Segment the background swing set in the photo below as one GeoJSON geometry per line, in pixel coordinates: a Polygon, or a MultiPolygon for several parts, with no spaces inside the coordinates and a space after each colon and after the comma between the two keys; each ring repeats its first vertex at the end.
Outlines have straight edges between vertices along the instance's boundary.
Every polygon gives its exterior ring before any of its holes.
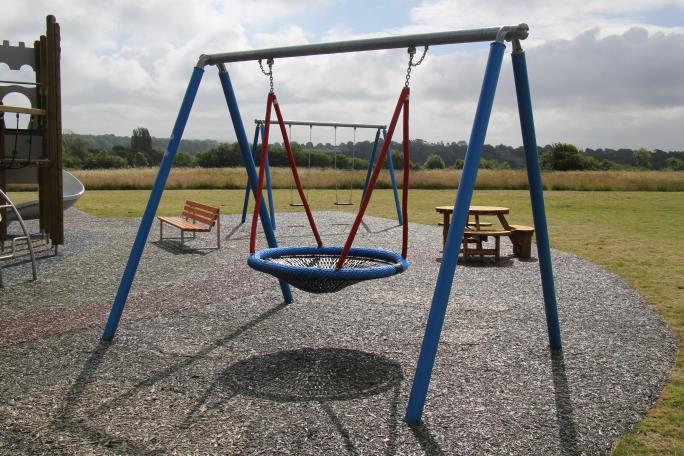
{"type": "MultiPolygon", "coordinates": [[[[525,55],[520,42],[528,37],[528,25],[519,25],[326,43],[206,55],[202,55],[193,71],[167,148],[142,219],[102,337],[106,341],[111,341],[115,334],[176,153],[206,66],[217,66],[220,81],[245,165],[249,184],[256,200],[254,222],[259,215],[269,248],[250,256],[250,261],[261,253],[278,247],[271,217],[261,196],[266,165],[257,172],[226,63],[267,60],[272,64],[273,59],[388,49],[406,48],[415,52],[415,47],[464,43],[491,42],[489,54],[454,208],[453,217],[445,245],[404,420],[409,423],[418,423],[421,419],[454,278],[456,266],[469,209],[507,41],[512,42],[512,61],[535,230],[549,342],[551,350],[561,350],[561,339],[539,163],[525,55]]],[[[407,154],[408,112],[408,81],[411,65],[410,59],[406,87],[402,90],[386,141],[391,141],[392,131],[403,105],[404,119],[404,153],[407,154]]],[[[285,303],[291,303],[293,299],[289,283],[281,278],[280,285],[285,303]]],[[[332,271],[347,272],[343,251],[332,271]]],[[[371,181],[357,217],[362,215],[375,183],[371,181]]],[[[266,156],[267,132],[265,128],[261,157],[266,156]]],[[[353,236],[353,226],[345,250],[349,249],[353,236]]],[[[306,204],[306,199],[298,183],[301,199],[306,204]]],[[[380,158],[372,174],[379,173],[380,158]]],[[[405,242],[400,259],[405,262],[405,242]]],[[[317,235],[319,249],[331,249],[322,245],[317,235]]],[[[404,234],[407,229],[407,220],[404,216],[404,234]]],[[[275,97],[271,87],[269,102],[275,97]]],[[[290,161],[296,181],[296,168],[290,161]]],[[[315,223],[309,218],[315,236],[315,223]]],[[[409,189],[404,185],[403,194],[409,189]]]]}
{"type": "MultiPolygon", "coordinates": [[[[312,140],[312,131],[314,127],[333,128],[335,133],[335,146],[337,145],[336,138],[337,128],[353,128],[355,133],[357,129],[367,129],[374,130],[375,134],[364,181],[363,190],[361,197],[363,199],[367,191],[372,171],[378,159],[378,151],[381,141],[381,134],[383,142],[387,135],[387,126],[371,124],[334,122],[285,120],[285,125],[289,127],[296,126],[309,126],[309,144],[312,140]]],[[[388,172],[393,193],[397,216],[398,225],[403,225],[403,219],[392,154],[388,153],[387,158],[388,172]]],[[[269,161],[266,161],[265,184],[267,191],[269,213],[272,226],[276,229],[275,208],[273,200],[269,161]]],[[[255,163],[259,139],[263,139],[264,120],[256,118],[254,140],[252,144],[252,156],[255,163]]],[[[352,193],[353,189],[353,174],[349,182],[349,197],[345,200],[339,199],[339,188],[336,182],[335,195],[335,205],[353,205],[352,193]]],[[[245,194],[242,212],[241,223],[245,223],[249,201],[250,189],[250,182],[248,181],[245,188],[245,194]]],[[[302,207],[303,203],[297,201],[294,196],[295,188],[291,185],[290,192],[290,206],[302,207]]],[[[309,147],[307,169],[311,171],[311,150],[309,147]]],[[[277,124],[277,120],[271,120],[270,124],[277,124]]],[[[356,157],[352,154],[352,164],[356,157]]],[[[289,137],[292,139],[291,129],[289,137]]],[[[352,167],[351,174],[355,171],[352,167]]]]}

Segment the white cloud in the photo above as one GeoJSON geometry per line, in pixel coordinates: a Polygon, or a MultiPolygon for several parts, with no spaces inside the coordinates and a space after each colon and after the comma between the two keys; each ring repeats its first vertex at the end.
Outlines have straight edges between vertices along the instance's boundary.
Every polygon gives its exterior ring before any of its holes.
{"type": "MultiPolygon", "coordinates": [[[[156,136],[169,136],[193,67],[200,54],[382,35],[488,26],[528,21],[532,34],[526,45],[540,143],[565,141],[588,147],[641,147],[684,150],[677,125],[684,124],[683,56],[684,26],[666,27],[641,19],[660,9],[684,8],[684,1],[645,0],[582,2],[578,0],[525,2],[425,1],[410,10],[411,21],[399,27],[368,33],[348,28],[354,23],[335,16],[316,33],[306,28],[303,18],[315,8],[322,11],[338,2],[279,1],[256,2],[207,0],[194,2],[114,0],[107,2],[64,0],[22,2],[14,0],[0,0],[2,39],[31,42],[44,32],[44,16],[55,13],[62,29],[62,72],[64,127],[77,132],[129,134],[134,127],[145,126],[156,136]]],[[[302,119],[386,123],[404,79],[407,58],[405,50],[384,51],[277,60],[274,69],[276,87],[286,117],[302,119]]],[[[424,64],[414,70],[412,77],[412,136],[430,140],[455,141],[468,138],[487,55],[487,44],[471,46],[452,46],[432,50],[424,64]]],[[[234,139],[215,67],[207,69],[186,132],[186,137],[234,139]]],[[[510,65],[506,56],[486,142],[521,144],[510,65]]],[[[251,128],[253,117],[263,117],[267,82],[255,61],[228,65],[246,125],[251,128]]],[[[313,132],[322,141],[332,141],[332,132],[313,132]]],[[[358,134],[361,139],[370,139],[371,133],[358,134]]]]}
{"type": "MultiPolygon", "coordinates": [[[[684,0],[626,0],[622,1],[606,0],[591,1],[577,0],[531,0],[523,2],[512,2],[504,0],[496,0],[484,2],[473,0],[437,0],[424,2],[411,10],[411,17],[415,26],[437,30],[469,28],[516,24],[525,21],[531,28],[531,42],[537,43],[549,39],[569,39],[589,29],[599,29],[606,35],[618,33],[635,26],[647,28],[651,31],[663,30],[658,26],[644,23],[641,18],[645,12],[678,6],[684,8],[684,0]]],[[[684,32],[684,22],[678,29],[684,32]]]]}

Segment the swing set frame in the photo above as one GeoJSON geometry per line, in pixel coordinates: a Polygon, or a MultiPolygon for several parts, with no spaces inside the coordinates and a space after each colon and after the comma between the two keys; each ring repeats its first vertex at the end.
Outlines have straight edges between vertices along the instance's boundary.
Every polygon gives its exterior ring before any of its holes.
{"type": "MultiPolygon", "coordinates": [[[[377,159],[377,155],[381,134],[383,141],[387,136],[387,125],[355,123],[311,121],[285,120],[284,124],[289,127],[294,126],[308,126],[310,130],[314,127],[350,128],[375,130],[375,135],[364,182],[361,199],[362,201],[367,191],[372,171],[377,159]]],[[[397,216],[397,221],[399,226],[403,225],[403,219],[392,154],[388,153],[387,159],[390,184],[392,188],[397,216]]],[[[269,211],[272,227],[276,229],[275,207],[273,201],[270,171],[270,165],[267,160],[265,174],[269,211]]],[[[252,157],[255,162],[260,137],[263,141],[264,119],[254,119],[255,129],[252,147],[252,157]]],[[[246,184],[241,220],[245,224],[250,196],[250,185],[249,180],[246,184]]],[[[270,125],[278,125],[277,120],[271,120],[270,125]]],[[[309,170],[310,166],[310,150],[309,152],[309,170]]],[[[296,206],[303,206],[303,204],[296,204],[296,206]]]]}
{"type": "MultiPolygon", "coordinates": [[[[257,192],[258,176],[226,64],[233,62],[379,50],[464,43],[490,42],[490,50],[466,154],[464,166],[456,197],[452,221],[446,241],[407,407],[404,419],[407,423],[417,423],[421,420],[460,251],[460,244],[467,221],[469,209],[507,41],[512,43],[512,62],[535,230],[550,350],[558,351],[562,349],[548,233],[526,61],[521,41],[528,37],[529,29],[525,23],[518,25],[325,43],[205,55],[201,56],[193,71],[174,126],[169,144],[163,158],[141,222],[102,337],[106,341],[111,341],[115,334],[169,174],[206,67],[211,65],[217,67],[221,84],[253,193],[257,192]]],[[[266,205],[262,198],[259,208],[261,222],[270,248],[277,247],[277,241],[266,205]]],[[[285,303],[291,303],[293,299],[289,285],[281,279],[280,284],[285,303]]]]}

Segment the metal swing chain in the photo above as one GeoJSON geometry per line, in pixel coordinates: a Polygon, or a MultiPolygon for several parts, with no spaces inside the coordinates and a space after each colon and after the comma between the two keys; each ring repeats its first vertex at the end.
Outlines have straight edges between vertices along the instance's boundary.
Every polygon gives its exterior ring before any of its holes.
{"type": "Polygon", "coordinates": [[[267,58],[267,64],[269,68],[268,72],[265,71],[263,66],[262,59],[258,59],[259,65],[263,74],[269,77],[270,91],[272,93],[274,92],[273,73],[273,69],[272,69],[274,62],[273,58],[269,58],[268,60],[267,58]]]}
{"type": "Polygon", "coordinates": [[[423,53],[419,60],[415,63],[413,63],[413,59],[416,53],[416,49],[415,46],[408,47],[409,59],[406,76],[405,87],[409,87],[411,72],[413,67],[416,67],[422,63],[426,56],[429,46],[425,45],[423,53]]]}

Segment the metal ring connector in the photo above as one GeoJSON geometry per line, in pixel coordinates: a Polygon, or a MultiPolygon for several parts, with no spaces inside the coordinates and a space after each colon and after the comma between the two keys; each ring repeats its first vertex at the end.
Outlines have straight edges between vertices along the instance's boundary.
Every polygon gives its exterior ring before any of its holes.
{"type": "Polygon", "coordinates": [[[270,59],[267,59],[267,64],[269,68],[268,72],[265,71],[263,66],[262,59],[259,59],[258,62],[261,70],[263,74],[269,77],[270,91],[271,93],[274,92],[273,73],[273,67],[274,61],[272,58],[268,58],[270,59]]]}
{"type": "Polygon", "coordinates": [[[416,47],[411,45],[408,49],[409,59],[406,76],[405,87],[409,87],[411,71],[413,67],[416,67],[422,63],[426,56],[429,46],[425,45],[423,53],[417,63],[413,63],[413,59],[416,53],[416,47]]]}

